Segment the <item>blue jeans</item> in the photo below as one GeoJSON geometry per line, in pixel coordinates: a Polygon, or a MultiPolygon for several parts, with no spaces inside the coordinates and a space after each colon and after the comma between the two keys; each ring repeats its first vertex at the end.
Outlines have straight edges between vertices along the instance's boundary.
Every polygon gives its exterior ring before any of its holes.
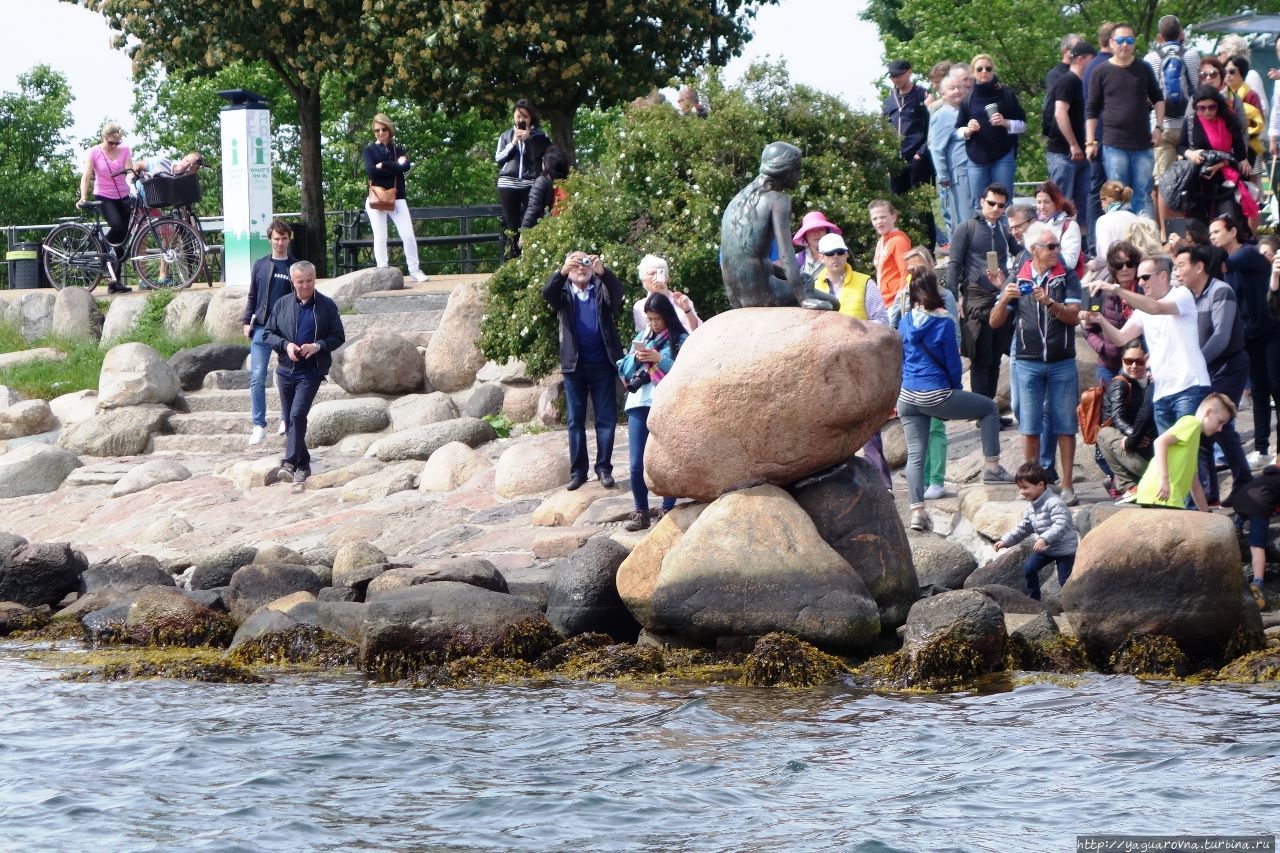
{"type": "MultiPolygon", "coordinates": [[[[649,433],[646,422],[651,408],[646,406],[627,410],[630,475],[631,488],[637,512],[647,512],[649,505],[649,492],[644,479],[643,466],[644,451],[649,433]]],[[[662,511],[668,511],[676,505],[676,497],[663,496],[662,511]]]]}
{"type": "Polygon", "coordinates": [[[1083,233],[1088,228],[1088,204],[1090,176],[1088,159],[1076,164],[1068,155],[1046,152],[1047,169],[1050,179],[1057,184],[1064,196],[1074,202],[1077,212],[1076,219],[1083,233]]]}
{"type": "Polygon", "coordinates": [[[972,209],[978,211],[980,202],[988,185],[992,183],[1000,184],[1008,191],[1010,202],[1013,197],[1013,186],[1016,169],[1016,150],[1012,150],[994,163],[980,164],[970,161],[967,167],[972,209]]]}
{"type": "Polygon", "coordinates": [[[968,175],[968,165],[953,168],[950,175],[939,175],[938,193],[947,233],[947,243],[956,228],[972,216],[973,204],[968,175]],[[950,187],[944,187],[941,182],[948,178],[951,182],[950,187]]]}
{"type": "Polygon", "coordinates": [[[1045,428],[1052,435],[1074,435],[1078,427],[1076,413],[1079,397],[1076,362],[1073,357],[1054,362],[1045,362],[1019,358],[1017,375],[1018,391],[1018,417],[1020,433],[1024,435],[1039,435],[1045,428]]]}
{"type": "Polygon", "coordinates": [[[1105,145],[1102,148],[1102,156],[1107,179],[1119,182],[1132,188],[1133,194],[1130,206],[1133,213],[1154,218],[1151,199],[1154,165],[1154,153],[1151,149],[1127,150],[1105,145]]]}
{"type": "Polygon", "coordinates": [[[599,364],[579,364],[575,370],[564,373],[571,469],[571,475],[585,479],[589,469],[585,425],[587,400],[589,395],[594,409],[596,441],[596,471],[598,475],[612,473],[612,456],[617,419],[616,388],[619,380],[614,365],[608,362],[599,364]]]}
{"type": "Polygon", "coordinates": [[[1154,400],[1153,412],[1157,433],[1162,434],[1172,427],[1179,418],[1190,414],[1194,414],[1201,400],[1211,392],[1210,386],[1193,386],[1182,391],[1154,400]]]}
{"type": "Polygon", "coordinates": [[[306,444],[306,434],[309,412],[323,377],[318,369],[285,371],[277,370],[276,377],[281,400],[282,414],[286,421],[287,431],[285,456],[282,461],[291,464],[296,470],[310,471],[310,456],[306,444]]]}
{"type": "Polygon", "coordinates": [[[909,499],[913,506],[924,502],[924,465],[929,446],[931,418],[943,420],[979,420],[982,447],[985,458],[998,457],[1000,452],[999,438],[1000,424],[997,408],[993,400],[978,394],[956,389],[945,401],[933,406],[918,406],[899,399],[898,412],[907,445],[908,459],[906,469],[909,499]]]}
{"type": "Polygon", "coordinates": [[[1073,570],[1076,553],[1055,557],[1033,551],[1028,556],[1023,567],[1025,587],[1027,595],[1036,600],[1040,600],[1041,596],[1039,573],[1042,568],[1050,563],[1056,562],[1057,573],[1060,587],[1065,585],[1073,570]]]}
{"type": "Polygon", "coordinates": [[[253,426],[266,427],[266,379],[272,350],[265,342],[265,327],[255,326],[252,331],[250,361],[250,381],[251,415],[253,426]]]}

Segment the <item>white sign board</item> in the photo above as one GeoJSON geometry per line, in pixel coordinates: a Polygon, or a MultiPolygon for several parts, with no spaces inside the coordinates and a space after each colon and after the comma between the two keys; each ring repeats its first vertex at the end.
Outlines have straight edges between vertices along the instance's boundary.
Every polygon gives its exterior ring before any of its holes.
{"type": "Polygon", "coordinates": [[[265,103],[245,103],[224,107],[220,114],[224,234],[224,258],[225,280],[228,287],[249,287],[252,264],[255,260],[270,254],[267,228],[273,217],[271,169],[271,130],[270,113],[265,103]]]}

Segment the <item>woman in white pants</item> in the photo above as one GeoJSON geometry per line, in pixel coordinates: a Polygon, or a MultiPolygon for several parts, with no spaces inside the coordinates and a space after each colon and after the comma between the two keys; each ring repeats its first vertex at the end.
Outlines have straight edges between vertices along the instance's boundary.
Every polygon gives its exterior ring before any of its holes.
{"type": "Polygon", "coordinates": [[[373,234],[375,263],[379,267],[388,267],[387,232],[387,216],[392,219],[400,236],[410,276],[416,281],[427,281],[427,276],[421,271],[411,217],[406,201],[404,176],[413,167],[404,148],[393,143],[394,125],[386,114],[378,113],[373,117],[372,124],[375,141],[366,146],[363,152],[364,165],[369,181],[376,186],[386,189],[394,187],[396,194],[395,208],[391,211],[376,210],[365,204],[373,234]]]}

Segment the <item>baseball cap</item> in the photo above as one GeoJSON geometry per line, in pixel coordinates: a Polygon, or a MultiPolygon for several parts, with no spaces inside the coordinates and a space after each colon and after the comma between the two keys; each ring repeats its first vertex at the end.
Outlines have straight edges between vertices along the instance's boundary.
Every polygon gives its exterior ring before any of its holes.
{"type": "Polygon", "coordinates": [[[887,68],[887,76],[897,76],[903,73],[911,71],[912,65],[906,60],[898,59],[890,62],[887,68]]]}
{"type": "Polygon", "coordinates": [[[819,252],[823,254],[839,250],[843,250],[848,251],[846,243],[840,235],[832,233],[828,233],[820,239],[818,248],[819,252]]]}

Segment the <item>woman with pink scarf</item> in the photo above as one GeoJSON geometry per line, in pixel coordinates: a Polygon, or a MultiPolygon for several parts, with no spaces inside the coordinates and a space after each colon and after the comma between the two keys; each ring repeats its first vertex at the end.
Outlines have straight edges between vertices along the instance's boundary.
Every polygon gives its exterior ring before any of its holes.
{"type": "Polygon", "coordinates": [[[1235,164],[1225,161],[1210,165],[1202,173],[1203,178],[1220,178],[1224,189],[1233,189],[1245,216],[1253,226],[1257,224],[1259,213],[1257,202],[1243,185],[1242,179],[1251,173],[1247,143],[1238,117],[1229,109],[1221,92],[1208,84],[1197,89],[1194,101],[1194,111],[1188,111],[1181,145],[1183,157],[1199,166],[1205,166],[1208,152],[1220,152],[1234,158],[1235,164]]]}

